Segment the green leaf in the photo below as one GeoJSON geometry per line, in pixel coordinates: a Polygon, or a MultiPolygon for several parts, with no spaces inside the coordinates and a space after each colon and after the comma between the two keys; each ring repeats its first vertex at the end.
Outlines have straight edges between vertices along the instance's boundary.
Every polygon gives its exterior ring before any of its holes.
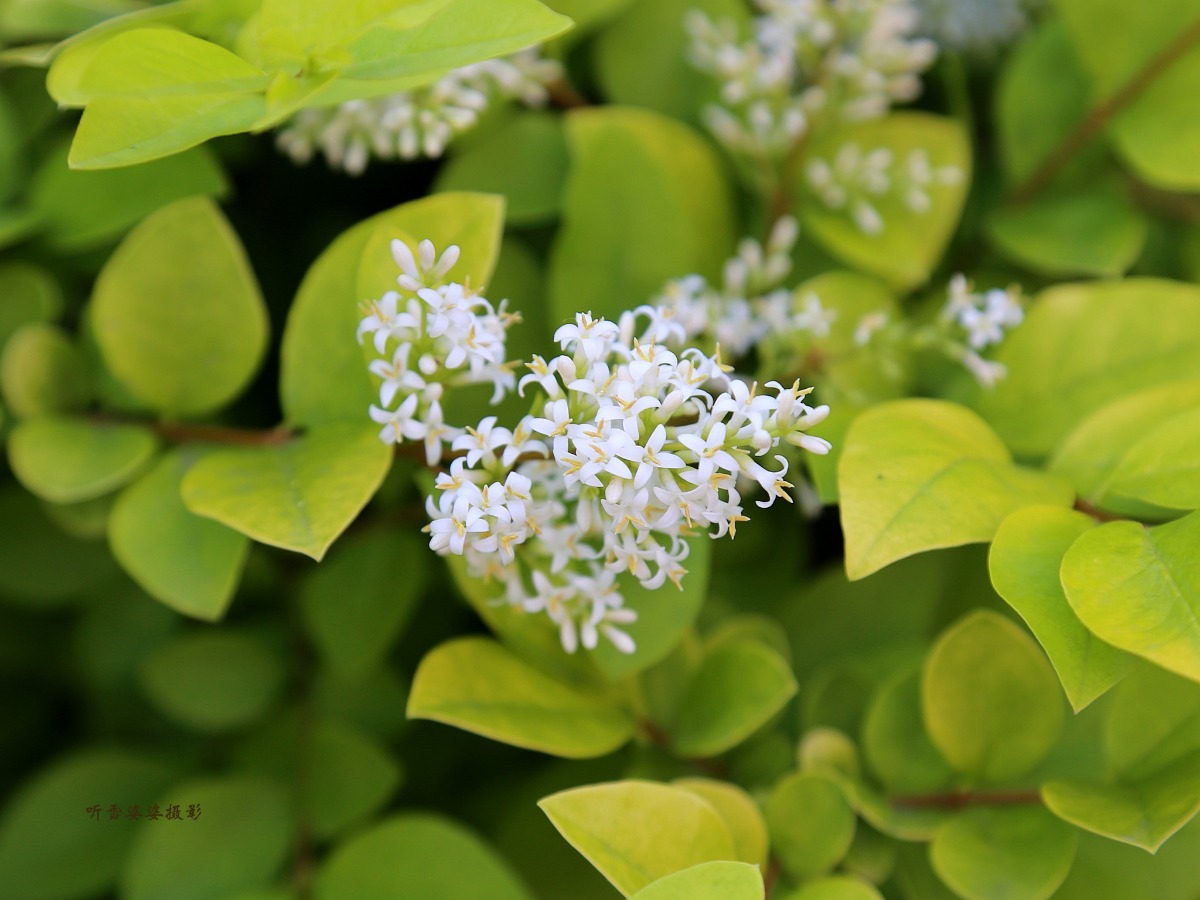
{"type": "Polygon", "coordinates": [[[110,555],[102,543],[80,540],[66,534],[49,520],[40,503],[25,491],[10,483],[0,494],[0,592],[5,598],[36,602],[41,606],[72,598],[117,573],[110,555]],[[70,565],[64,565],[63,560],[70,560],[70,565]]]}
{"type": "MultiPolygon", "coordinates": [[[[1018,43],[1001,73],[997,86],[995,106],[996,131],[1002,167],[1008,183],[1016,185],[1031,177],[1088,113],[1090,87],[1089,80],[1062,24],[1051,18],[1018,43]]],[[[1106,154],[1101,142],[1093,141],[1079,151],[1061,171],[1055,182],[1078,184],[1104,165],[1106,154]]]]}
{"type": "MultiPolygon", "coordinates": [[[[117,34],[99,47],[71,91],[55,94],[60,103],[86,106],[70,151],[69,162],[74,168],[106,168],[144,162],[185,150],[213,137],[249,130],[265,113],[264,91],[270,78],[262,71],[219,45],[179,31],[160,28],[140,28],[117,34]]],[[[61,55],[51,68],[71,64],[61,55]]]]}
{"type": "Polygon", "coordinates": [[[1036,296],[1022,325],[1008,336],[995,355],[1008,369],[1008,376],[979,400],[979,408],[1013,452],[1022,456],[1046,456],[1070,433],[1076,423],[1117,395],[1171,381],[1200,377],[1200,363],[1196,335],[1200,330],[1200,287],[1158,279],[1140,278],[1054,286],[1036,296]]]}
{"type": "Polygon", "coordinates": [[[1018,626],[994,612],[978,609],[944,632],[929,654],[923,674],[922,695],[926,727],[935,746],[956,770],[980,782],[1001,782],[1022,776],[1036,767],[1056,745],[1063,725],[1064,716],[1056,676],[1039,648],[1018,626]]]}
{"type": "Polygon", "coordinates": [[[989,564],[992,581],[998,593],[1020,614],[1044,648],[1075,711],[1079,712],[1121,680],[1134,664],[1134,658],[1100,640],[1081,623],[1067,600],[1059,574],[1063,556],[1076,539],[1096,526],[1095,520],[1076,511],[1050,507],[1031,507],[1015,512],[1003,522],[992,545],[989,564]]]}
{"type": "Polygon", "coordinates": [[[939,829],[930,849],[932,865],[938,876],[960,896],[969,900],[1047,900],[1067,877],[1075,855],[1077,832],[1040,807],[971,808],[958,814],[939,829]]]}
{"type": "Polygon", "coordinates": [[[109,525],[109,540],[114,556],[136,582],[157,599],[178,612],[213,622],[221,619],[234,595],[250,544],[244,536],[220,524],[189,512],[180,495],[183,478],[195,461],[196,453],[188,448],[165,455],[151,471],[123,492],[113,508],[109,525]]]}
{"type": "Polygon", "coordinates": [[[748,23],[747,8],[736,0],[656,0],[634,4],[596,38],[594,48],[596,76],[606,97],[611,103],[643,107],[698,125],[703,106],[718,99],[718,86],[715,79],[686,62],[690,52],[691,38],[683,22],[691,9],[700,11],[717,21],[726,20],[742,31],[748,23]]]}
{"type": "Polygon", "coordinates": [[[551,253],[547,292],[553,324],[572,319],[577,312],[587,311],[614,320],[620,313],[648,300],[669,279],[695,272],[714,278],[733,244],[735,216],[731,193],[714,152],[698,135],[680,123],[647,110],[611,107],[576,110],[566,119],[570,166],[563,199],[563,221],[551,253]]]}
{"type": "Polygon", "coordinates": [[[780,900],[882,900],[882,895],[870,884],[857,878],[848,876],[836,876],[811,882],[793,892],[784,895],[780,900]]]}
{"type": "Polygon", "coordinates": [[[466,828],[439,816],[411,813],[391,817],[339,845],[322,863],[313,882],[313,900],[362,900],[406,896],[428,900],[531,900],[531,895],[501,857],[466,828]]]}
{"type": "Polygon", "coordinates": [[[853,740],[843,732],[835,728],[827,726],[818,726],[809,729],[804,733],[797,747],[796,759],[801,771],[813,771],[844,775],[849,778],[857,778],[862,771],[858,756],[858,749],[853,740]]]}
{"type": "MultiPolygon", "coordinates": [[[[463,254],[449,277],[479,287],[488,284],[496,262],[504,216],[502,198],[478,194],[446,193],[401,205],[360,223],[337,238],[308,270],[292,305],[283,337],[280,384],[282,404],[288,423],[310,426],[335,422],[364,422],[369,405],[378,398],[361,351],[353,339],[361,316],[358,303],[370,298],[359,296],[360,264],[369,241],[385,248],[384,238],[405,237],[411,242],[430,239],[440,251],[450,244],[459,244],[463,254]]],[[[379,290],[391,289],[399,272],[388,255],[378,265],[392,265],[391,278],[379,290]]]]}
{"type": "Polygon", "coordinates": [[[1043,798],[1054,813],[1082,828],[1153,852],[1200,811],[1200,756],[1195,747],[1200,734],[1200,686],[1153,667],[1144,667],[1132,673],[1114,692],[1114,702],[1106,722],[1105,751],[1113,777],[1105,785],[1077,780],[1051,782],[1043,786],[1043,798]]]}
{"type": "Polygon", "coordinates": [[[654,882],[633,895],[633,900],[764,900],[764,889],[763,878],[757,866],[739,862],[717,861],[700,864],[667,876],[654,882]]]}
{"type": "Polygon", "coordinates": [[[324,839],[334,836],[383,806],[400,782],[401,767],[378,742],[355,730],[333,722],[320,722],[313,728],[304,751],[304,804],[307,821],[316,837],[324,839]]]}
{"type": "Polygon", "coordinates": [[[138,400],[167,415],[198,415],[215,411],[237,397],[257,370],[267,344],[267,316],[263,301],[240,241],[216,206],[207,198],[187,198],[157,211],[132,230],[101,271],[92,300],[91,323],[106,366],[138,400]]]}
{"type": "Polygon", "coordinates": [[[72,634],[72,645],[80,674],[100,690],[125,689],[134,681],[137,668],[142,659],[177,632],[182,620],[174,613],[148,596],[134,585],[127,584],[122,588],[106,592],[104,596],[93,597],[81,614],[72,634]]]}
{"type": "Polygon", "coordinates": [[[49,413],[74,411],[84,408],[91,399],[92,392],[87,364],[78,347],[63,330],[54,325],[32,322],[16,329],[4,345],[0,361],[0,386],[5,403],[16,417],[38,416],[49,413]]]}
{"type": "Polygon", "coordinates": [[[604,755],[622,746],[633,735],[633,717],[604,695],[570,686],[532,667],[491,639],[467,636],[441,645],[426,655],[415,673],[408,706],[408,717],[434,719],[503,742],[569,758],[582,758],[604,755]]]}
{"type": "Polygon", "coordinates": [[[1053,276],[1088,275],[1114,277],[1121,275],[1136,261],[1146,241],[1148,226],[1147,218],[1123,196],[1119,189],[1096,185],[1085,193],[1060,193],[1041,196],[1020,207],[1001,207],[988,217],[987,230],[992,243],[1011,260],[1041,274],[1053,276]]]}
{"type": "Polygon", "coordinates": [[[872,771],[891,794],[920,794],[944,788],[951,779],[951,771],[928,735],[922,715],[920,670],[914,667],[900,672],[885,682],[876,690],[865,715],[862,732],[862,747],[864,756],[872,771]]]}
{"type": "Polygon", "coordinates": [[[9,900],[80,900],[109,892],[116,880],[123,859],[135,832],[124,822],[109,822],[108,807],[117,802],[125,812],[129,801],[151,802],[173,776],[169,766],[151,757],[117,750],[82,749],[45,767],[27,779],[7,803],[0,824],[0,879],[9,900]],[[85,810],[92,806],[102,806],[101,821],[94,821],[85,810]]]}
{"type": "Polygon", "coordinates": [[[225,196],[229,186],[220,166],[207,149],[200,148],[168,158],[125,169],[102,171],[81,171],[68,168],[66,145],[49,155],[39,168],[31,185],[31,204],[40,216],[50,245],[66,251],[89,249],[119,236],[148,214],[176,200],[195,195],[225,196]]]}
{"type": "Polygon", "coordinates": [[[1197,7],[1188,0],[1158,0],[1151,14],[1116,0],[1061,0],[1056,5],[1077,50],[1093,81],[1093,96],[1097,102],[1108,101],[1161,61],[1170,63],[1159,68],[1112,117],[1109,127],[1118,151],[1140,177],[1161,188],[1182,191],[1200,188],[1200,178],[1193,163],[1200,150],[1200,108],[1196,106],[1194,87],[1200,77],[1200,49],[1195,41],[1178,45],[1185,31],[1197,29],[1197,7]],[[1168,58],[1172,46],[1184,51],[1168,58]]]}
{"type": "Polygon", "coordinates": [[[710,650],[685,690],[669,729],[673,751],[682,757],[708,757],[717,755],[741,743],[779,711],[796,692],[797,684],[787,662],[767,646],[753,640],[740,640],[710,650]]]}
{"type": "Polygon", "coordinates": [[[668,875],[708,861],[736,859],[731,836],[721,817],[708,802],[687,791],[651,782],[633,780],[573,788],[544,798],[538,804],[559,832],[626,897],[668,875]]]}
{"type": "Polygon", "coordinates": [[[556,217],[561,206],[561,194],[568,167],[567,147],[560,120],[556,117],[544,112],[527,112],[518,116],[466,150],[455,154],[439,173],[435,186],[436,191],[479,191],[503,195],[506,199],[507,221],[513,225],[537,224],[556,217]]]}
{"type": "Polygon", "coordinates": [[[724,821],[731,835],[736,857],[746,863],[762,867],[767,865],[769,849],[769,838],[766,823],[758,806],[752,797],[732,782],[703,778],[683,778],[672,781],[671,786],[694,794],[712,805],[724,821]]]}
{"type": "Polygon", "coordinates": [[[635,641],[636,647],[634,653],[624,653],[608,641],[602,641],[587,654],[608,680],[615,681],[641,671],[665,658],[679,643],[695,622],[706,597],[711,563],[711,539],[705,535],[688,539],[690,551],[685,563],[689,573],[681,579],[682,589],[665,586],[656,590],[646,589],[627,572],[618,577],[618,583],[627,607],[638,611],[638,620],[622,627],[635,641]]]}
{"type": "Polygon", "coordinates": [[[324,663],[341,676],[352,678],[362,674],[381,663],[396,638],[414,612],[425,582],[425,550],[414,536],[380,531],[350,537],[338,545],[329,558],[306,578],[299,593],[300,609],[306,629],[324,663]]]}
{"type": "Polygon", "coordinates": [[[926,281],[936,265],[958,221],[970,179],[971,159],[968,141],[960,122],[923,113],[906,112],[829,129],[816,136],[806,154],[809,166],[819,158],[831,165],[841,149],[855,144],[863,154],[882,148],[890,153],[896,167],[906,166],[912,153],[925,154],[933,170],[954,169],[959,174],[951,183],[934,184],[925,189],[931,204],[923,213],[912,210],[900,190],[867,196],[884,224],[877,234],[864,233],[847,208],[830,208],[812,190],[805,178],[800,188],[796,206],[801,210],[802,227],[835,256],[856,267],[879,276],[900,289],[910,289],[926,281]]]}
{"type": "Polygon", "coordinates": [[[157,449],[157,442],[151,432],[139,426],[97,423],[54,417],[39,417],[24,421],[15,428],[9,438],[9,461],[18,480],[34,494],[55,503],[74,503],[100,497],[128,483],[146,467],[157,449]]]}
{"type": "Polygon", "coordinates": [[[1200,403],[1200,378],[1168,383],[1128,394],[1102,406],[1077,425],[1064,440],[1049,462],[1049,468],[1071,479],[1079,495],[1088,501],[1105,509],[1121,510],[1121,500],[1110,495],[1109,487],[1113,473],[1127,452],[1160,424],[1200,403]]]}
{"type": "MultiPolygon", "coordinates": [[[[353,62],[342,71],[348,79],[378,80],[414,76],[430,82],[444,71],[496,56],[502,56],[545,41],[567,30],[572,23],[535,0],[506,0],[502,5],[490,0],[453,0],[448,4],[439,4],[436,13],[415,27],[373,29],[349,48],[353,62]]],[[[408,15],[402,8],[400,16],[408,15]]]]}
{"type": "Polygon", "coordinates": [[[320,561],[331,544],[357,516],[381,484],[393,458],[392,448],[379,440],[374,426],[329,425],[311,429],[300,437],[278,445],[215,452],[198,461],[184,477],[181,497],[189,510],[227,525],[258,541],[302,553],[320,561]]]}
{"type": "Polygon", "coordinates": [[[38,39],[65,37],[88,28],[109,17],[137,8],[130,0],[100,0],[96,2],[82,2],[78,0],[9,0],[0,11],[0,35],[6,43],[18,43],[38,39]]]}
{"type": "Polygon", "coordinates": [[[144,660],[139,673],[141,686],[154,705],[172,719],[199,731],[221,731],[236,728],[254,721],[270,706],[282,686],[284,673],[280,660],[265,644],[246,635],[230,631],[195,632],[185,634],[163,645],[144,660]]]}
{"type": "Polygon", "coordinates": [[[770,834],[773,851],[789,874],[799,880],[828,872],[844,857],[853,840],[856,824],[854,812],[837,781],[823,774],[806,772],[792,774],[777,784],[765,804],[764,811],[770,834]]]}
{"type": "Polygon", "coordinates": [[[1129,448],[1111,474],[1108,483],[1109,490],[1114,494],[1147,502],[1166,508],[1190,510],[1200,507],[1200,409],[1193,408],[1159,423],[1129,448]]]}
{"type": "Polygon", "coordinates": [[[373,29],[389,24],[399,28],[418,28],[448,4],[450,0],[398,3],[393,0],[370,0],[337,10],[319,2],[282,2],[278,0],[263,0],[256,13],[239,33],[237,50],[267,68],[309,63],[310,59],[331,56],[373,29]]]}
{"type": "Polygon", "coordinates": [[[1152,775],[1125,783],[1106,785],[1072,781],[1050,781],[1042,789],[1048,807],[1062,819],[1087,830],[1154,852],[1169,838],[1200,811],[1200,751],[1179,760],[1152,775]]]}
{"type": "Polygon", "coordinates": [[[0,265],[0,297],[4,297],[4,302],[0,307],[0,351],[17,330],[28,323],[50,321],[58,317],[63,305],[61,291],[53,275],[44,269],[22,262],[9,262],[0,265]]]}
{"type": "Polygon", "coordinates": [[[1007,449],[981,419],[969,410],[943,400],[909,399],[883,404],[865,412],[854,421],[847,436],[838,471],[843,530],[846,538],[846,574],[852,579],[862,578],[898,559],[925,550],[991,540],[1004,517],[1019,508],[1039,503],[1069,506],[1075,497],[1067,484],[1056,477],[1015,466],[1007,449]]]}
{"type": "Polygon", "coordinates": [[[198,779],[178,784],[163,793],[159,805],[179,804],[184,817],[189,806],[198,806],[201,812],[193,821],[144,823],[123,866],[120,896],[126,900],[152,900],[168,896],[175,900],[201,900],[231,896],[241,890],[269,885],[285,860],[293,827],[284,793],[274,782],[252,777],[235,775],[198,779]]]}
{"type": "Polygon", "coordinates": [[[1083,624],[1102,640],[1188,678],[1200,681],[1200,560],[1195,549],[1200,538],[1200,511],[1177,521],[1149,529],[1130,521],[1110,522],[1081,535],[1064,555],[1060,577],[1067,597],[1083,624]]]}
{"type": "Polygon", "coordinates": [[[19,243],[37,232],[40,226],[40,220],[36,213],[30,209],[21,207],[0,208],[0,249],[19,243]]]}

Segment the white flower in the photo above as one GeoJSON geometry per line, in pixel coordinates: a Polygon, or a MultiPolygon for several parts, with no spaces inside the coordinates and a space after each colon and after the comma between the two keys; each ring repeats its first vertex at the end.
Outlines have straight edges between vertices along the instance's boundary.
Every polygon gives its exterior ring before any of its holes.
{"type": "Polygon", "coordinates": [[[353,175],[361,174],[372,156],[385,160],[439,157],[454,137],[473,128],[484,110],[495,100],[512,99],[529,106],[542,106],[549,97],[545,86],[561,76],[561,67],[556,61],[541,58],[533,48],[503,59],[494,59],[456,68],[428,86],[372,99],[349,101],[338,106],[305,109],[298,113],[280,133],[276,144],[297,163],[306,163],[320,150],[332,167],[341,168],[353,175]]]}

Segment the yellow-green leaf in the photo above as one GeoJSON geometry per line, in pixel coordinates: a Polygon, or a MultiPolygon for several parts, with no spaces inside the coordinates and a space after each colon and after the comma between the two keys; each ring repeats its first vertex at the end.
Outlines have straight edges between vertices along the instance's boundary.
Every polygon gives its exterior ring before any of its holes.
{"type": "Polygon", "coordinates": [[[925,550],[991,540],[1003,519],[1014,510],[1034,503],[1069,506],[1075,498],[1069,486],[1060,478],[1014,465],[1007,449],[979,416],[962,407],[940,400],[910,399],[883,404],[865,412],[853,423],[847,436],[838,471],[843,530],[846,538],[846,574],[852,579],[859,579],[901,558],[925,550]]]}
{"type": "Polygon", "coordinates": [[[561,834],[626,897],[667,875],[705,862],[736,859],[733,843],[724,821],[708,802],[687,791],[652,782],[633,780],[573,788],[544,798],[538,804],[561,834]]]}
{"type": "Polygon", "coordinates": [[[600,756],[616,750],[633,735],[633,716],[610,697],[566,684],[529,665],[491,638],[465,637],[440,645],[425,656],[414,676],[408,707],[408,717],[433,719],[510,744],[569,758],[600,756]]]}

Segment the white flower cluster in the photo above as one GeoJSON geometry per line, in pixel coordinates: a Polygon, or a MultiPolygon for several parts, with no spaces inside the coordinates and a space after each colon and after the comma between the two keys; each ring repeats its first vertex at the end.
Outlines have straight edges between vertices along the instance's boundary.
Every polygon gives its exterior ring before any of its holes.
{"type": "Polygon", "coordinates": [[[421,241],[417,255],[401,240],[391,241],[391,252],[402,273],[397,280],[400,291],[389,291],[381,298],[366,304],[357,334],[360,344],[369,338],[378,357],[369,364],[369,371],[381,379],[379,403],[370,407],[370,418],[384,426],[379,436],[388,443],[423,440],[429,466],[440,462],[444,444],[458,438],[463,430],[446,424],[440,400],[446,387],[475,383],[492,383],[494,403],[515,385],[515,377],[505,361],[506,330],[518,318],[505,311],[503,301],[498,308],[466,286],[443,280],[459,258],[459,247],[451,245],[438,257],[431,241],[421,241]]]}
{"type": "MultiPolygon", "coordinates": [[[[602,636],[627,653],[635,643],[622,626],[636,620],[636,611],[627,608],[616,576],[627,571],[648,590],[683,579],[692,535],[731,536],[745,519],[742,492],[757,485],[766,493],[762,508],[787,495],[788,458],[771,452],[786,443],[814,453],[827,453],[829,443],[806,432],[828,415],[828,406],[809,407],[804,401],[811,389],[769,383],[766,391],[730,376],[719,355],[686,346],[688,334],[680,318],[664,307],[642,306],[614,323],[582,313],[554,334],[563,352],[549,361],[535,355],[518,389],[538,391],[534,409],[509,430],[490,415],[473,428],[453,429],[444,423],[440,401],[444,387],[469,382],[492,381],[498,398],[516,381],[504,359],[504,331],[512,318],[456,283],[442,283],[459,256],[455,246],[438,257],[432,244],[423,240],[416,255],[398,240],[392,244],[400,288],[367,305],[357,334],[381,355],[369,367],[381,380],[379,403],[369,409],[386,442],[425,441],[428,464],[438,464],[447,441],[455,455],[428,501],[430,548],[441,554],[464,555],[470,575],[500,581],[503,601],[527,613],[544,613],[556,624],[565,650],[595,647],[602,636]]],[[[745,259],[745,284],[782,264],[745,259]]]]}
{"type": "Polygon", "coordinates": [[[798,226],[792,217],[781,217],[774,225],[765,247],[749,237],[741,242],[735,255],[724,264],[721,288],[710,285],[704,277],[695,274],[669,282],[650,304],[664,308],[667,317],[680,327],[685,341],[705,346],[720,347],[736,357],[744,355],[766,338],[806,331],[817,337],[826,336],[837,312],[824,308],[816,294],[810,292],[800,298],[801,308],[796,312],[792,291],[780,286],[792,270],[791,252],[798,235],[798,226]]]}
{"type": "Polygon", "coordinates": [[[482,113],[497,99],[513,99],[530,106],[543,106],[549,97],[545,86],[561,76],[559,62],[542,58],[534,48],[506,58],[489,60],[454,69],[428,86],[373,99],[349,101],[334,107],[302,109],[278,135],[277,145],[297,163],[308,163],[319,150],[331,166],[355,175],[363,173],[371,156],[384,160],[440,157],[453,137],[474,127],[482,113]]]}
{"type": "Polygon", "coordinates": [[[761,13],[753,19],[750,39],[742,40],[732,21],[715,22],[697,10],[688,15],[685,24],[692,38],[691,60],[696,67],[715,76],[720,81],[721,103],[705,110],[706,124],[732,151],[754,159],[781,159],[819,116],[834,122],[863,120],[883,115],[894,101],[913,100],[921,90],[918,74],[930,65],[937,51],[932,41],[910,37],[919,20],[910,0],[756,0],[761,13]]]}
{"type": "Polygon", "coordinates": [[[806,179],[815,194],[828,209],[846,210],[862,233],[874,236],[883,232],[885,223],[876,205],[881,198],[897,194],[909,210],[919,215],[932,209],[931,189],[961,183],[964,174],[955,166],[933,166],[927,151],[921,148],[912,149],[900,162],[890,149],[881,147],[865,152],[856,142],[847,142],[840,147],[831,162],[819,157],[809,160],[806,169],[806,179]]]}
{"type": "Polygon", "coordinates": [[[1003,341],[1006,331],[1022,323],[1024,316],[1019,287],[1013,286],[1006,290],[992,289],[982,293],[974,292],[965,275],[959,274],[951,279],[948,289],[948,300],[941,314],[942,321],[961,329],[965,336],[965,345],[958,343],[955,355],[983,387],[990,389],[1007,374],[1003,364],[984,359],[978,352],[1003,341]]]}
{"type": "Polygon", "coordinates": [[[615,323],[582,313],[554,334],[565,353],[548,361],[534,356],[519,387],[540,390],[540,415],[526,415],[512,431],[497,427],[492,416],[454,441],[454,448],[464,452],[438,480],[439,498],[427,500],[432,549],[466,556],[470,573],[502,580],[506,601],[527,612],[544,612],[559,628],[563,648],[594,647],[602,634],[623,651],[632,652],[634,642],[619,626],[635,620],[636,613],[626,607],[615,576],[627,571],[649,590],[670,581],[680,586],[690,548],[685,537],[708,530],[713,538],[735,533],[738,522],[745,521],[739,480],[762,487],[769,507],[779,496],[789,500],[786,457],[774,455],[775,468],[764,466],[762,459],[783,441],[815,453],[827,453],[830,444],[806,432],[828,415],[828,407],[810,407],[802,401],[810,391],[769,383],[770,394],[729,376],[719,357],[694,349],[670,350],[685,339],[681,323],[660,307],[642,306],[615,323]]]}

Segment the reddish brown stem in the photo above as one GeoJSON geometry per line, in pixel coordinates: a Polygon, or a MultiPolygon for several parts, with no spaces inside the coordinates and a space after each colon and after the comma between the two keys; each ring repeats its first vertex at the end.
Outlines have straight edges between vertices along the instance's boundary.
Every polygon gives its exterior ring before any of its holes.
{"type": "Polygon", "coordinates": [[[1037,804],[1041,802],[1041,791],[1034,789],[1019,789],[1015,790],[956,791],[916,795],[901,795],[892,797],[890,801],[893,808],[913,810],[923,809],[953,811],[976,806],[1005,806],[1037,804]]]}
{"type": "Polygon", "coordinates": [[[1077,498],[1074,504],[1074,509],[1087,515],[1100,522],[1104,522],[1123,521],[1125,517],[1112,514],[1103,511],[1082,498],[1077,498]]]}
{"type": "Polygon", "coordinates": [[[1013,193],[1010,199],[1011,205],[1018,206],[1028,202],[1051,184],[1065,166],[1096,137],[1104,130],[1111,120],[1133,102],[1153,81],[1167,70],[1200,40],[1200,19],[1197,19],[1140,70],[1122,87],[1092,109],[1088,114],[1062,141],[1039,166],[1013,193]]]}
{"type": "Polygon", "coordinates": [[[298,434],[294,429],[283,425],[267,430],[240,429],[231,427],[158,422],[151,425],[154,431],[163,439],[173,443],[213,443],[246,446],[268,446],[282,444],[294,439],[298,434]]]}
{"type": "Polygon", "coordinates": [[[572,109],[586,107],[592,105],[568,82],[562,78],[549,84],[547,89],[551,103],[556,107],[562,109],[572,109]]]}

